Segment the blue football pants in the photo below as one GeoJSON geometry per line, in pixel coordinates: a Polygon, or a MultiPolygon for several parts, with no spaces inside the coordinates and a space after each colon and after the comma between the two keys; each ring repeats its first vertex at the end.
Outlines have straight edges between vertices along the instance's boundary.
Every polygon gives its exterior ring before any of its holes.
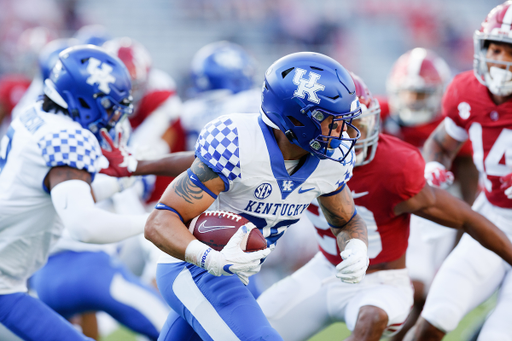
{"type": "Polygon", "coordinates": [[[84,252],[64,251],[51,256],[46,265],[33,276],[30,283],[36,291],[40,299],[62,316],[68,318],[79,313],[95,311],[104,311],[125,326],[138,333],[145,335],[153,340],[157,340],[160,331],[170,310],[168,306],[154,288],[144,284],[118,261],[104,252],[84,252]]]}

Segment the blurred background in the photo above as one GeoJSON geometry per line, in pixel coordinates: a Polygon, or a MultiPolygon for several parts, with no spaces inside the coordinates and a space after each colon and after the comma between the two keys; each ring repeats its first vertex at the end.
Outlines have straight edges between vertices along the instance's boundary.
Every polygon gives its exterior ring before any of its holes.
{"type": "MultiPolygon", "coordinates": [[[[228,40],[243,46],[258,61],[257,84],[261,84],[265,70],[275,60],[289,53],[301,51],[317,51],[333,57],[348,69],[361,76],[374,94],[381,95],[386,93],[386,79],[394,62],[405,52],[415,47],[423,47],[433,50],[447,61],[454,74],[471,69],[473,61],[473,32],[478,29],[489,11],[504,0],[102,0],[0,0],[0,76],[11,74],[24,74],[29,80],[38,73],[37,57],[43,46],[52,39],[73,37],[80,27],[88,25],[101,25],[112,38],[127,36],[140,42],[149,50],[154,67],[169,73],[176,82],[177,92],[184,101],[188,98],[190,83],[190,63],[195,53],[206,44],[221,40],[228,40]]],[[[447,336],[445,340],[467,340],[494,305],[494,297],[476,309],[464,319],[459,328],[447,336]]],[[[350,334],[343,324],[339,323],[314,337],[311,341],[340,340],[350,334]]],[[[132,333],[120,328],[101,341],[132,341],[137,339],[132,333]]],[[[311,251],[302,247],[305,262],[316,250],[316,243],[311,251]]],[[[13,96],[21,96],[29,83],[19,93],[11,92],[13,96]]],[[[267,286],[280,278],[268,278],[267,286]]],[[[296,268],[288,268],[283,272],[290,273],[296,268]]]]}
{"type": "Polygon", "coordinates": [[[186,98],[190,60],[198,49],[210,42],[226,39],[244,46],[258,60],[261,80],[265,69],[276,59],[288,53],[305,50],[322,52],[338,60],[343,65],[361,76],[375,94],[385,93],[385,80],[393,62],[405,51],[418,46],[430,48],[446,59],[455,73],[472,68],[473,46],[472,35],[490,10],[503,1],[499,0],[288,0],[0,0],[0,73],[19,71],[30,72],[30,56],[25,56],[29,50],[38,48],[37,37],[20,38],[28,28],[41,26],[49,29],[44,33],[59,38],[70,37],[83,25],[102,24],[112,37],[128,36],[137,40],[147,47],[153,59],[153,66],[166,71],[176,80],[179,94],[186,98]]]}

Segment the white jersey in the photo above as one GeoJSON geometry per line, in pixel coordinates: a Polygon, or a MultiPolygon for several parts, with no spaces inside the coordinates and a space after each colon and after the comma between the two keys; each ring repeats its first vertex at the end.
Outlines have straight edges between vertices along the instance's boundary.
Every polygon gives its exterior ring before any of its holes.
{"type": "MultiPolygon", "coordinates": [[[[321,160],[310,154],[303,165],[292,175],[288,173],[272,129],[263,122],[259,114],[234,114],[222,116],[208,123],[202,131],[196,144],[196,156],[218,174],[225,182],[226,191],[220,193],[210,209],[233,212],[244,216],[258,227],[266,239],[269,247],[276,244],[277,240],[284,234],[289,226],[297,222],[313,200],[319,196],[330,193],[342,186],[351,178],[355,157],[352,151],[348,157],[346,162],[340,163],[329,160],[321,160]]],[[[169,257],[160,258],[160,262],[170,262],[169,257]]]]}
{"type": "Polygon", "coordinates": [[[26,279],[45,263],[51,246],[61,234],[63,225],[53,206],[50,194],[44,183],[44,179],[52,167],[67,166],[88,171],[93,177],[98,170],[99,159],[102,155],[98,141],[94,135],[67,116],[42,111],[39,102],[18,117],[14,119],[7,134],[2,140],[0,150],[0,294],[26,291],[26,279]]]}
{"type": "Polygon", "coordinates": [[[237,113],[253,113],[258,112],[261,104],[261,89],[252,89],[234,94],[229,90],[215,90],[206,92],[198,96],[183,103],[182,112],[180,118],[181,124],[186,136],[186,150],[193,150],[196,141],[201,131],[206,124],[212,120],[222,115],[237,113]]]}

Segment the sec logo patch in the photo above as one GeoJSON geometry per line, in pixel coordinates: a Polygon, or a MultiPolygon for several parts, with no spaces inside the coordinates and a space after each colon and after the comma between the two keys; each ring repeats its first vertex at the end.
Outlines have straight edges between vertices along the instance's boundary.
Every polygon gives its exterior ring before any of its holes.
{"type": "Polygon", "coordinates": [[[271,184],[267,183],[262,183],[264,184],[259,185],[254,192],[254,196],[258,199],[262,200],[265,199],[270,196],[271,192],[272,192],[272,188],[271,184]]]}

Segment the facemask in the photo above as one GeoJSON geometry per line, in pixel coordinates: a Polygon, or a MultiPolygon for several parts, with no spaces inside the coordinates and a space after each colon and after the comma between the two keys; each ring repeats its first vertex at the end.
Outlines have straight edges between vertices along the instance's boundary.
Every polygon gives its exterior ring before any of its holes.
{"type": "Polygon", "coordinates": [[[494,66],[490,68],[489,72],[485,74],[485,78],[486,84],[490,92],[498,96],[507,96],[512,94],[512,72],[494,66]]]}

